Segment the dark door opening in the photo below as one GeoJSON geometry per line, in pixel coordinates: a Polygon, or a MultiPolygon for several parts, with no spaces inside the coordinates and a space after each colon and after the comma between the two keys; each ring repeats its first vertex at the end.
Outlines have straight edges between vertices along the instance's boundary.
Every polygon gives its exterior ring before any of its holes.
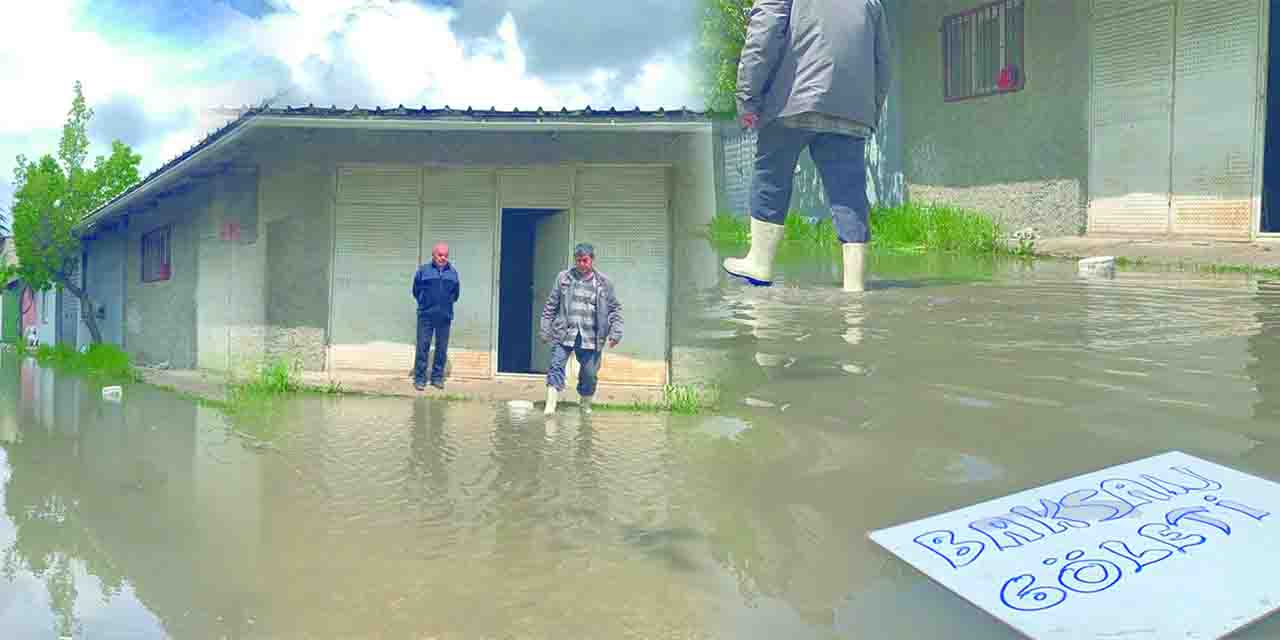
{"type": "Polygon", "coordinates": [[[499,275],[498,373],[545,374],[549,353],[537,339],[537,329],[540,319],[540,313],[556,274],[568,264],[570,248],[567,212],[561,210],[504,208],[502,214],[499,275]]]}
{"type": "Polygon", "coordinates": [[[1266,85],[1266,114],[1264,139],[1263,178],[1260,231],[1264,233],[1280,233],[1280,0],[1270,0],[1268,32],[1268,47],[1266,85]]]}

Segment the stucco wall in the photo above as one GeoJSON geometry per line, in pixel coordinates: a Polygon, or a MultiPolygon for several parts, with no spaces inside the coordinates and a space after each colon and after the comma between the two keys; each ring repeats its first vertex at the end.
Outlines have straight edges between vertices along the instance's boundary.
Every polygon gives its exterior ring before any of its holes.
{"type": "Polygon", "coordinates": [[[197,236],[193,220],[207,212],[210,191],[205,185],[179,196],[161,201],[157,207],[131,217],[126,234],[128,239],[125,253],[126,275],[124,318],[127,348],[136,362],[147,364],[167,363],[174,368],[193,368],[196,364],[197,337],[196,332],[197,309],[193,295],[198,279],[197,236]],[[143,234],[172,223],[171,240],[171,276],[168,280],[145,283],[141,281],[141,241],[143,234]]]}
{"type": "MultiPolygon", "coordinates": [[[[88,259],[85,275],[87,292],[94,306],[101,309],[103,313],[97,317],[97,324],[104,342],[123,347],[124,327],[123,316],[125,281],[126,236],[121,231],[107,231],[84,243],[88,259]]],[[[81,342],[87,343],[89,336],[82,322],[81,342]]]]}
{"type": "Polygon", "coordinates": [[[258,174],[254,167],[241,166],[210,179],[207,184],[208,206],[191,220],[193,232],[198,238],[195,259],[199,266],[199,280],[192,293],[198,312],[197,326],[198,366],[206,369],[231,370],[241,375],[253,373],[262,361],[264,338],[264,280],[265,248],[258,211],[258,174]],[[229,224],[238,225],[235,229],[228,229],[229,224]]]}
{"type": "Polygon", "coordinates": [[[326,331],[328,326],[332,225],[333,169],[325,163],[311,161],[303,154],[290,154],[284,157],[264,157],[261,166],[261,235],[265,250],[265,352],[269,358],[281,357],[298,360],[305,370],[324,370],[326,331]]]}
{"type": "Polygon", "coordinates": [[[981,6],[986,0],[933,0],[906,4],[901,41],[905,157],[908,199],[918,202],[941,202],[975,209],[998,216],[1012,230],[1033,225],[1044,235],[1077,234],[1084,232],[1088,175],[1089,0],[1061,0],[1025,3],[1025,86],[1021,91],[949,103],[943,101],[941,24],[944,16],[981,6]]]}

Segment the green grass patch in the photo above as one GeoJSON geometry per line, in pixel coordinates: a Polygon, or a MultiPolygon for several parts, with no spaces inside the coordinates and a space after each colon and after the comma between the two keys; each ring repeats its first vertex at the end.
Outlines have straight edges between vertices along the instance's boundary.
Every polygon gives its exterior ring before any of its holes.
{"type": "Polygon", "coordinates": [[[91,345],[83,351],[78,351],[65,344],[39,346],[33,350],[20,342],[14,346],[20,356],[32,356],[40,364],[60,371],[113,382],[132,382],[142,380],[132,365],[128,354],[112,344],[102,343],[91,345]]]}
{"type": "MultiPolygon", "coordinates": [[[[875,206],[870,213],[871,234],[870,245],[874,251],[907,253],[946,252],[977,254],[1011,254],[1017,251],[1010,248],[1001,225],[989,216],[957,207],[909,203],[893,207],[875,206]]],[[[837,250],[841,246],[830,218],[820,218],[813,224],[795,212],[786,217],[780,255],[798,250],[805,252],[837,250]]],[[[749,217],[718,213],[707,226],[707,235],[716,245],[746,245],[750,239],[749,217]]]]}
{"type": "Polygon", "coordinates": [[[667,384],[663,390],[662,399],[657,402],[638,402],[614,404],[610,403],[594,404],[594,408],[606,410],[647,413],[667,412],[684,415],[694,415],[716,407],[719,399],[718,389],[714,387],[701,387],[684,384],[667,384]]]}

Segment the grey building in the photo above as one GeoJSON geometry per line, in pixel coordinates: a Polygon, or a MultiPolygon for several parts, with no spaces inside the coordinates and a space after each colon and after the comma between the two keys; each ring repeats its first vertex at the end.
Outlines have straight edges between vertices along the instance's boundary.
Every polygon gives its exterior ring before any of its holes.
{"type": "MultiPolygon", "coordinates": [[[[995,215],[1010,230],[1033,225],[1044,235],[1115,235],[1170,236],[1246,240],[1280,233],[1280,210],[1274,206],[1280,153],[1270,121],[1280,122],[1280,99],[1274,99],[1273,60],[1280,48],[1272,46],[1275,0],[885,0],[893,32],[895,82],[881,134],[868,148],[876,199],[951,204],[995,215]]],[[[736,211],[745,209],[744,186],[735,180],[735,159],[747,155],[737,134],[729,130],[718,139],[721,208],[736,211]]],[[[794,209],[810,215],[825,215],[810,164],[802,159],[794,209]]]]}
{"type": "Polygon", "coordinates": [[[571,265],[574,242],[595,244],[599,269],[613,277],[626,309],[625,341],[607,354],[601,381],[659,386],[670,381],[671,343],[670,303],[676,259],[672,238],[705,225],[715,208],[711,123],[700,114],[686,111],[533,111],[301,108],[249,109],[85,219],[85,280],[106,339],[122,346],[143,363],[168,362],[171,367],[238,371],[279,355],[299,360],[307,370],[407,373],[412,364],[415,323],[410,278],[436,241],[447,241],[463,283],[450,346],[451,376],[467,378],[533,375],[545,370],[546,351],[535,341],[537,316],[555,272],[571,265]]]}

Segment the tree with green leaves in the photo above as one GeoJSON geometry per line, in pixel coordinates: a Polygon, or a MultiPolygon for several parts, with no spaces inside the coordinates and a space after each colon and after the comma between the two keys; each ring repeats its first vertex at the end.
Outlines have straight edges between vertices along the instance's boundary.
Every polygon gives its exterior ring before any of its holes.
{"type": "Polygon", "coordinates": [[[731,118],[736,112],[735,94],[739,59],[745,41],[748,16],[754,0],[699,0],[701,4],[698,46],[698,61],[701,66],[699,76],[707,110],[731,118]]]}
{"type": "Polygon", "coordinates": [[[74,84],[74,98],[63,129],[56,158],[48,153],[33,163],[19,154],[15,171],[15,190],[11,213],[12,230],[18,265],[2,270],[4,282],[15,276],[34,291],[45,291],[52,288],[65,289],[78,298],[82,317],[90,332],[93,343],[101,343],[101,335],[91,301],[76,279],[82,248],[79,224],[88,214],[137,182],[140,156],[119,140],[113,141],[110,156],[97,156],[92,167],[87,167],[89,141],[87,132],[88,124],[93,115],[84,98],[81,82],[74,84]]]}

